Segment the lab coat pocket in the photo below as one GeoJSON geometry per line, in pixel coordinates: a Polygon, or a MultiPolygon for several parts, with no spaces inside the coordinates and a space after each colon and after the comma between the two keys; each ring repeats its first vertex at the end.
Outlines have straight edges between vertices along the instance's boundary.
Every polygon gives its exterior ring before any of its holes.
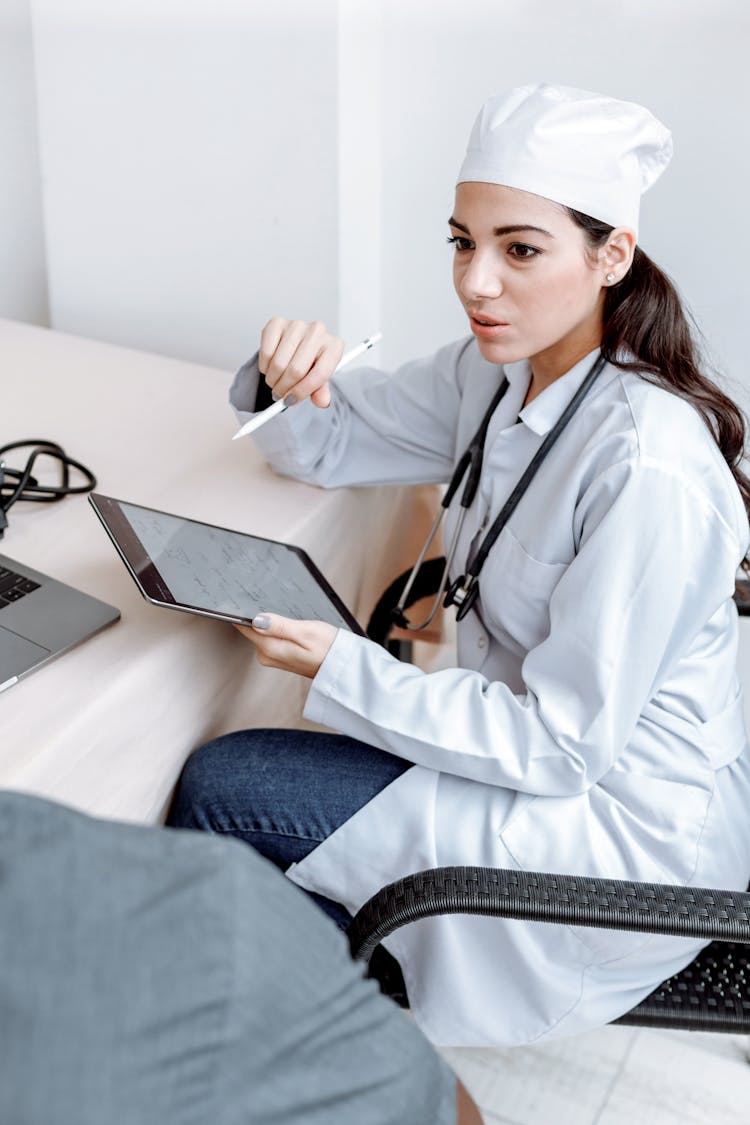
{"type": "Polygon", "coordinates": [[[510,529],[506,526],[489,555],[480,580],[483,616],[492,631],[498,630],[508,637],[522,654],[528,652],[547,637],[550,627],[549,602],[554,589],[567,568],[567,563],[546,563],[532,557],[521,544],[510,529]]]}

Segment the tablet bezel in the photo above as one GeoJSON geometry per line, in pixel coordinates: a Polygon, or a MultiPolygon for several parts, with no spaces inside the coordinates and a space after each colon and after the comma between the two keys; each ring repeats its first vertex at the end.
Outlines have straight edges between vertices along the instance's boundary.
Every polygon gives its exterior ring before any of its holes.
{"type": "Polygon", "coordinates": [[[153,605],[236,624],[249,625],[253,619],[215,610],[211,610],[178,601],[163,578],[156,565],[139,540],[120,505],[125,504],[144,511],[177,519],[191,525],[210,528],[249,539],[281,546],[296,555],[352,632],[363,637],[365,632],[322,574],[304,549],[281,541],[183,516],[126,500],[122,500],[93,491],[87,498],[143,597],[153,605]]]}

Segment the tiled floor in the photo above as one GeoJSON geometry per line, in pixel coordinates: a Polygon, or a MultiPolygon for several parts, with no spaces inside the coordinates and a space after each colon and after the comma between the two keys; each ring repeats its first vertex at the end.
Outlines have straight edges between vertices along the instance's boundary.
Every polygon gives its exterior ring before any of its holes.
{"type": "Polygon", "coordinates": [[[487,1125],[750,1125],[750,1037],[655,1031],[610,1026],[586,1035],[552,1042],[537,1047],[508,1050],[446,1049],[443,1054],[477,1101],[487,1125]]]}

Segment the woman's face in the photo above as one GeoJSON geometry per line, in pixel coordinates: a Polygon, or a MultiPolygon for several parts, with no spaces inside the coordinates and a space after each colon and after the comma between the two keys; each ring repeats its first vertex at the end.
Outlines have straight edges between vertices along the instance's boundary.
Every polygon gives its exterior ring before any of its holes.
{"type": "Polygon", "coordinates": [[[601,342],[605,264],[597,264],[587,252],[584,234],[560,205],[534,194],[500,185],[469,182],[457,186],[454,212],[449,222],[454,252],[453,274],[455,289],[469,317],[469,323],[485,359],[498,365],[529,357],[535,372],[561,375],[601,342]]]}

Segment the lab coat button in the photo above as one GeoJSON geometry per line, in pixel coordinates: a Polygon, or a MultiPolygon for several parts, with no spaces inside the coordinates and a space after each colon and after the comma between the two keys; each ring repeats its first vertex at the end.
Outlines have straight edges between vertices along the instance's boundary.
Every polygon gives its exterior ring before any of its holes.
{"type": "Polygon", "coordinates": [[[482,634],[478,637],[477,644],[480,649],[483,649],[487,647],[488,642],[487,635],[482,634]]]}

